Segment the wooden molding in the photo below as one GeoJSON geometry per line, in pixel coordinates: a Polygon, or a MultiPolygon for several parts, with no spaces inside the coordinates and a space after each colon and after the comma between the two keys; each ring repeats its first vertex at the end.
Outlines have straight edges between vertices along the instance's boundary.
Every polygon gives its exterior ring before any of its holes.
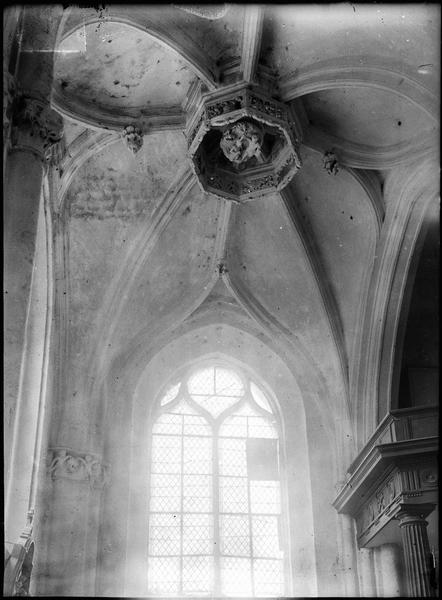
{"type": "MultiPolygon", "coordinates": [[[[337,511],[352,516],[356,520],[357,537],[359,547],[376,544],[376,536],[394,519],[410,505],[413,509],[420,508],[427,515],[433,510],[437,499],[437,471],[436,457],[438,449],[438,434],[426,438],[402,439],[403,429],[401,420],[406,419],[413,419],[415,411],[409,410],[406,415],[397,416],[389,415],[373,437],[349,468],[347,479],[333,503],[337,511]]],[[[437,418],[438,409],[434,407],[427,407],[427,412],[437,418]]]]}

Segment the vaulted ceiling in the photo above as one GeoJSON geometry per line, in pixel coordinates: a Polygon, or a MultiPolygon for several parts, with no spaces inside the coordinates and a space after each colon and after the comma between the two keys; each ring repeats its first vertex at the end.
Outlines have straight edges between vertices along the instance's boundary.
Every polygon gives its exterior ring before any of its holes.
{"type": "Polygon", "coordinates": [[[239,315],[258,331],[270,333],[304,354],[305,363],[318,370],[333,396],[348,395],[365,311],[387,208],[382,186],[396,169],[406,169],[434,154],[438,145],[439,9],[434,5],[293,5],[256,7],[229,5],[108,6],[102,9],[72,7],[65,11],[56,55],[53,106],[64,116],[66,150],[54,179],[65,236],[65,267],[69,323],[70,375],[73,387],[94,385],[97,374],[149,357],[158,344],[167,344],[186,323],[198,322],[198,314],[215,323],[239,315]],[[192,94],[199,82],[207,92],[240,80],[270,86],[274,97],[290,105],[303,132],[299,150],[303,166],[284,190],[240,205],[203,192],[190,168],[185,134],[192,94]],[[137,154],[131,153],[122,136],[123,128],[133,123],[142,129],[145,141],[137,154]],[[333,150],[340,170],[330,174],[324,167],[323,154],[333,150]]]}

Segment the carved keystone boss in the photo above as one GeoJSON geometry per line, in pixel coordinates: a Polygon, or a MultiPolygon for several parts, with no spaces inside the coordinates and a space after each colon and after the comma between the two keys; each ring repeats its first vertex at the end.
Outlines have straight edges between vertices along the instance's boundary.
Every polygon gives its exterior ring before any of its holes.
{"type": "Polygon", "coordinates": [[[188,154],[194,171],[203,190],[229,200],[242,202],[261,197],[269,193],[282,190],[290,181],[301,166],[301,161],[297,151],[297,133],[289,119],[289,110],[286,105],[270,97],[263,91],[245,84],[237,85],[204,95],[190,120],[187,130],[188,154]]]}

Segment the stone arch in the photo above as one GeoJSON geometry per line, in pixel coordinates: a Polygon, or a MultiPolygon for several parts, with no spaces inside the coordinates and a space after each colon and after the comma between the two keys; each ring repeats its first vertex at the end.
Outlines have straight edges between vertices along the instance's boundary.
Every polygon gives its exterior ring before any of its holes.
{"type": "Polygon", "coordinates": [[[399,314],[397,318],[396,336],[390,370],[391,384],[391,390],[389,402],[389,410],[400,408],[400,400],[399,396],[400,390],[401,370],[402,360],[411,300],[415,284],[416,275],[427,234],[431,224],[438,221],[440,205],[436,198],[432,198],[430,202],[423,207],[425,211],[423,215],[418,229],[415,234],[414,243],[410,249],[411,253],[409,260],[407,272],[403,275],[406,280],[404,283],[402,299],[398,308],[399,314]]]}
{"type": "MultiPolygon", "coordinates": [[[[161,23],[159,19],[149,17],[148,11],[140,12],[136,17],[123,6],[116,6],[108,5],[106,9],[106,15],[103,15],[103,22],[113,22],[128,26],[151,36],[171,51],[175,52],[188,63],[209,89],[214,89],[217,76],[217,68],[211,61],[190,38],[177,39],[177,35],[171,37],[170,30],[166,21],[161,23]]],[[[80,22],[72,23],[67,19],[65,23],[66,29],[59,36],[60,42],[77,31],[81,27],[93,24],[100,24],[101,19],[94,7],[86,10],[84,15],[80,22]]]]}
{"type": "MultiPolygon", "coordinates": [[[[133,493],[134,481],[143,484],[143,455],[146,462],[148,456],[142,448],[143,432],[149,417],[149,409],[158,392],[182,364],[194,364],[207,357],[217,356],[254,374],[254,378],[267,390],[272,390],[280,405],[282,421],[286,423],[286,438],[291,446],[285,450],[289,456],[298,455],[300,447],[302,458],[290,472],[292,482],[290,490],[290,514],[295,513],[291,527],[291,540],[298,540],[292,548],[292,595],[314,595],[318,593],[316,586],[316,569],[326,572],[332,566],[324,563],[342,551],[338,517],[331,506],[338,474],[338,446],[342,444],[336,429],[339,425],[324,408],[325,397],[311,391],[300,389],[293,371],[296,357],[274,347],[268,336],[262,335],[262,330],[231,315],[221,322],[212,316],[204,324],[196,319],[187,328],[182,326],[145,356],[135,369],[128,368],[128,376],[115,390],[114,381],[109,381],[103,392],[109,402],[106,421],[113,426],[104,426],[104,455],[111,465],[115,484],[106,490],[103,505],[103,518],[100,531],[98,564],[100,573],[97,584],[100,595],[120,590],[125,594],[143,593],[131,587],[135,580],[142,575],[142,565],[139,561],[142,545],[145,541],[140,532],[142,514],[146,509],[143,492],[133,493]],[[210,335],[222,341],[215,349],[203,339],[210,335]],[[310,472],[316,472],[319,467],[323,476],[310,480],[310,472]],[[330,511],[324,508],[323,497],[330,497],[330,511]],[[293,479],[297,476],[302,485],[293,487],[293,479]],[[331,527],[336,529],[336,535],[324,534],[331,527]],[[124,589],[119,586],[124,577],[129,587],[124,589]],[[128,571],[121,572],[121,564],[126,564],[128,571]],[[104,551],[108,547],[116,548],[113,553],[104,551]],[[308,535],[300,534],[301,529],[308,530],[308,535]],[[134,535],[140,536],[136,545],[134,535]],[[330,546],[327,553],[324,546],[330,546]]],[[[334,582],[330,571],[330,585],[342,585],[334,582]]]]}
{"type": "Polygon", "coordinates": [[[357,443],[360,449],[390,408],[393,367],[396,336],[407,276],[417,237],[427,207],[437,196],[437,184],[434,177],[438,169],[433,161],[429,160],[419,164],[412,170],[404,168],[397,171],[386,181],[384,191],[387,212],[378,246],[378,250],[371,278],[371,290],[367,301],[362,330],[357,343],[359,347],[355,377],[352,383],[352,394],[358,399],[354,417],[358,420],[357,443]]]}

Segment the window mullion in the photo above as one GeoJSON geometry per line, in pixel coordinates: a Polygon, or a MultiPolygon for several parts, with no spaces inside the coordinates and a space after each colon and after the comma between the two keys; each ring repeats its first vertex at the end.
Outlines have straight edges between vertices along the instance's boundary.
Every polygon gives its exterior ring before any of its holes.
{"type": "Polygon", "coordinates": [[[225,372],[214,368],[210,377],[202,378],[201,391],[211,395],[207,407],[198,404],[188,390],[190,384],[185,380],[175,399],[155,412],[155,425],[158,430],[158,446],[156,458],[159,473],[180,473],[179,481],[159,475],[154,485],[151,478],[149,484],[154,500],[150,510],[169,513],[151,534],[149,529],[149,548],[153,538],[155,556],[152,560],[152,585],[162,593],[167,593],[167,561],[174,562],[173,567],[179,566],[178,585],[173,591],[182,597],[193,590],[200,595],[206,588],[211,597],[220,597],[237,592],[246,593],[244,562],[249,561],[250,578],[247,584],[251,596],[276,591],[282,587],[289,589],[285,532],[280,529],[287,526],[286,506],[278,515],[276,480],[281,491],[283,470],[280,466],[280,424],[274,432],[272,416],[256,403],[248,381],[244,386],[245,392],[236,398],[232,396],[233,405],[227,407],[228,402],[222,393],[231,393],[240,386],[229,379],[225,372]],[[207,554],[199,544],[206,541],[205,518],[212,519],[213,544],[210,551],[213,572],[211,588],[199,587],[206,576],[206,562],[209,558],[191,558],[195,554],[207,554]],[[179,511],[179,543],[170,544],[168,531],[175,511],[179,511]],[[212,501],[206,505],[205,476],[186,475],[186,487],[183,476],[187,473],[212,473],[212,501]],[[268,466],[274,463],[274,442],[258,438],[277,438],[278,472],[268,466]],[[201,452],[202,447],[209,449],[212,442],[212,467],[206,470],[207,451],[201,452]],[[231,579],[222,579],[222,559],[226,561],[225,567],[231,574],[231,579]],[[220,496],[222,474],[225,474],[223,493],[223,503],[220,496]],[[178,566],[173,558],[161,559],[162,555],[176,556],[178,550],[178,566]],[[227,558],[223,559],[221,544],[226,533],[224,549],[227,558]],[[275,484],[256,481],[275,478],[275,484]],[[257,551],[257,565],[253,564],[255,547],[257,551]],[[279,527],[274,534],[276,513],[279,527]],[[184,555],[184,531],[186,535],[186,555],[184,555]],[[252,511],[251,496],[257,503],[252,511]],[[179,503],[175,502],[176,492],[180,493],[179,503]],[[279,553],[276,547],[276,534],[279,540],[279,553]],[[195,495],[196,505],[188,501],[195,495]],[[184,491],[189,495],[184,506],[184,491]],[[278,587],[278,575],[284,579],[278,587]],[[252,495],[251,477],[255,483],[252,495]],[[226,523],[221,526],[221,518],[226,518],[226,523]],[[246,466],[244,471],[244,445],[246,466]],[[262,471],[262,464],[269,471],[262,471]],[[255,531],[257,539],[252,539],[255,531]]]}
{"type": "Polygon", "coordinates": [[[213,447],[213,466],[212,471],[213,475],[212,488],[213,530],[213,540],[214,576],[214,595],[217,596],[221,595],[220,552],[220,529],[219,522],[220,518],[219,493],[219,467],[218,444],[218,426],[214,425],[212,441],[213,447]]]}
{"type": "MultiPolygon", "coordinates": [[[[249,479],[248,469],[247,472],[247,485],[248,507],[248,513],[249,535],[249,540],[250,562],[250,569],[252,592],[252,596],[255,596],[254,571],[253,566],[254,566],[253,555],[253,541],[252,537],[253,533],[252,527],[251,504],[250,477],[249,479]]],[[[249,436],[249,419],[250,418],[246,417],[246,429],[247,433],[246,444],[246,454],[247,452],[247,440],[249,436]]],[[[247,460],[247,454],[246,456],[246,462],[247,460]]]]}
{"type": "Polygon", "coordinates": [[[180,576],[179,595],[182,596],[183,594],[183,566],[184,562],[183,557],[183,538],[184,526],[183,528],[184,514],[183,506],[184,500],[184,415],[181,415],[181,466],[180,489],[180,576]]]}

